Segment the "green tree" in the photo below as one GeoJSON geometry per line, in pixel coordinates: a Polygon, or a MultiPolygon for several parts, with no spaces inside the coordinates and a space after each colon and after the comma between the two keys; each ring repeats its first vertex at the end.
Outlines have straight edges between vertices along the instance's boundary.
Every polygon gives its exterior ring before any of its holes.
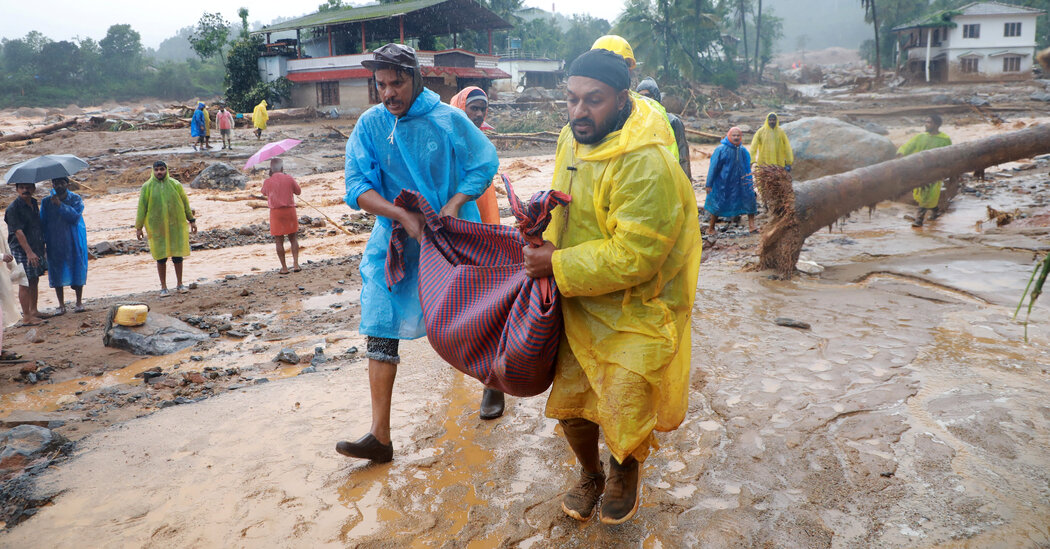
{"type": "Polygon", "coordinates": [[[142,63],[142,48],[140,34],[132,29],[129,24],[119,24],[110,26],[105,37],[99,43],[104,72],[112,76],[123,79],[135,75],[140,71],[142,63]]]}
{"type": "Polygon", "coordinates": [[[245,6],[238,9],[238,16],[241,21],[241,27],[240,37],[245,38],[249,36],[248,10],[245,6]]]}
{"type": "Polygon", "coordinates": [[[77,45],[68,41],[50,42],[43,46],[39,54],[39,76],[44,83],[51,84],[74,83],[80,79],[79,49],[77,45]]]}
{"type": "Polygon", "coordinates": [[[874,32],[874,42],[875,58],[876,78],[881,77],[881,53],[879,50],[879,23],[877,5],[877,0],[861,0],[861,4],[865,11],[865,21],[873,24],[874,32]]]}
{"type": "Polygon", "coordinates": [[[327,0],[326,2],[318,6],[318,11],[321,12],[334,10],[341,9],[347,6],[340,0],[327,0]]]}
{"type": "Polygon", "coordinates": [[[703,75],[710,76],[716,72],[711,66],[719,48],[715,47],[721,36],[719,24],[721,19],[708,0],[679,0],[675,2],[644,0],[630,0],[612,32],[625,37],[632,45],[642,71],[660,75],[664,79],[692,78],[697,80],[703,75]]]}
{"type": "Polygon", "coordinates": [[[595,40],[601,36],[609,33],[611,27],[608,21],[587,15],[574,15],[570,28],[566,33],[562,45],[561,54],[563,59],[569,62],[590,49],[595,40]]]}
{"type": "Polygon", "coordinates": [[[209,13],[205,12],[201,17],[193,33],[188,39],[193,49],[202,60],[215,56],[219,57],[225,67],[227,63],[224,51],[227,45],[230,32],[230,23],[224,19],[220,13],[209,13]]]}
{"type": "Polygon", "coordinates": [[[515,28],[514,35],[522,39],[522,51],[528,54],[552,58],[558,58],[562,49],[565,37],[553,19],[538,18],[531,21],[523,22],[515,28]]]}

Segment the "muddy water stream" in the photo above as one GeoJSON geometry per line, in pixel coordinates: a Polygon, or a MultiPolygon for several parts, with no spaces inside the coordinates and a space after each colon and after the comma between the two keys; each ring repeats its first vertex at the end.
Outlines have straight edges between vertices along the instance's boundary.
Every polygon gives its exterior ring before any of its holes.
{"type": "MultiPolygon", "coordinates": [[[[562,515],[558,500],[577,476],[577,466],[556,424],[543,416],[544,397],[509,399],[505,417],[486,423],[476,417],[482,387],[445,366],[422,340],[404,344],[394,399],[394,463],[371,466],[335,454],[335,441],[360,437],[370,422],[365,362],[332,361],[323,372],[245,388],[191,405],[172,407],[82,439],[73,459],[51,470],[41,479],[41,491],[63,489],[50,505],[0,538],[5,545],[24,547],[136,546],[439,547],[1022,547],[1050,545],[1050,309],[1044,301],[1033,314],[1028,343],[1010,315],[1034,259],[1019,235],[977,233],[972,215],[986,203],[962,195],[954,211],[922,230],[912,230],[898,205],[881,206],[872,217],[856,216],[835,232],[813,235],[803,253],[828,269],[820,276],[775,282],[716,258],[703,264],[694,311],[690,411],[680,430],[658,436],[662,447],[644,465],[642,508],[634,520],[620,527],[578,523],[562,515]],[[808,331],[776,326],[777,316],[810,322],[808,331]]],[[[348,287],[293,299],[273,314],[358,307],[358,290],[348,287]]],[[[348,330],[323,337],[300,333],[286,343],[298,349],[334,342],[361,344],[348,330]]],[[[204,361],[266,361],[224,347],[204,361]]],[[[50,406],[47,393],[34,404],[28,395],[8,395],[3,406],[50,406]]],[[[520,196],[544,177],[517,166],[520,196]]],[[[145,361],[116,374],[118,378],[150,363],[145,361]]]]}

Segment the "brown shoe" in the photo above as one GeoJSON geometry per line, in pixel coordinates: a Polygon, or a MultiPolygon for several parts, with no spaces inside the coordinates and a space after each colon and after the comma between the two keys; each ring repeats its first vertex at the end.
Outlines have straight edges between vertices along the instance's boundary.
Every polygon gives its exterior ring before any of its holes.
{"type": "Polygon", "coordinates": [[[600,512],[601,522],[605,524],[620,524],[632,518],[638,509],[640,502],[640,478],[639,463],[633,458],[628,458],[626,463],[621,465],[614,458],[610,457],[610,473],[600,512]]]}
{"type": "Polygon", "coordinates": [[[370,460],[377,463],[384,463],[392,461],[393,452],[393,448],[392,444],[383,444],[370,433],[364,436],[355,442],[341,441],[336,444],[336,451],[341,454],[350,457],[370,460]]]}
{"type": "Polygon", "coordinates": [[[568,491],[562,499],[561,507],[567,515],[579,521],[588,521],[593,515],[598,502],[605,488],[606,482],[604,471],[596,473],[588,473],[581,469],[580,480],[572,489],[568,491]]]}

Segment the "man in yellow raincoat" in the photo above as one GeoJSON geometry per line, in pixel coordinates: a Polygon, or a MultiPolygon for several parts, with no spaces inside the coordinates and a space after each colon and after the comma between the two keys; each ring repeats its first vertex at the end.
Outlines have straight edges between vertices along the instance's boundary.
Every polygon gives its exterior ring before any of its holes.
{"type": "Polygon", "coordinates": [[[261,138],[261,134],[266,128],[268,119],[267,104],[267,100],[263,100],[253,109],[252,121],[255,128],[255,135],[257,136],[257,140],[261,138]]]}
{"type": "MultiPolygon", "coordinates": [[[[951,145],[951,138],[939,130],[943,120],[938,114],[932,114],[925,121],[926,132],[915,136],[898,149],[898,156],[904,156],[932,149],[951,145]]],[[[932,211],[931,220],[939,216],[938,207],[942,184],[942,181],[937,181],[928,185],[913,189],[913,197],[918,204],[918,211],[912,225],[917,228],[923,226],[927,211],[932,211]]]]}
{"type": "Polygon", "coordinates": [[[789,140],[784,130],[780,127],[778,115],[770,112],[763,127],[758,130],[753,137],[750,149],[753,164],[764,165],[774,165],[783,167],[790,172],[794,160],[793,153],[789,140]]]}
{"type": "Polygon", "coordinates": [[[161,286],[160,297],[170,296],[166,283],[166,260],[171,257],[177,280],[177,291],[184,294],[187,290],[182,282],[183,259],[190,254],[189,232],[196,233],[197,229],[193,212],[189,205],[187,196],[180,182],[171,177],[168,173],[166,164],[162,160],[153,163],[153,175],[141,188],[135,225],[136,235],[139,240],[144,240],[143,229],[147,232],[151,255],[156,261],[161,286]]]}
{"type": "Polygon", "coordinates": [[[582,468],[580,480],[562,499],[562,510],[577,520],[589,520],[602,497],[600,516],[603,523],[616,524],[629,520],[638,508],[640,497],[640,465],[656,445],[654,431],[676,430],[687,411],[690,356],[690,323],[701,253],[698,213],[693,188],[668,147],[675,140],[663,113],[629,93],[628,67],[621,56],[599,48],[583,54],[570,65],[567,96],[570,123],[562,131],[558,141],[553,189],[572,195],[572,203],[555,210],[542,247],[525,249],[526,273],[534,277],[553,275],[562,296],[564,327],[553,384],[546,408],[547,417],[557,418],[582,468]],[[603,469],[597,446],[600,430],[611,453],[608,479],[603,469]]]}

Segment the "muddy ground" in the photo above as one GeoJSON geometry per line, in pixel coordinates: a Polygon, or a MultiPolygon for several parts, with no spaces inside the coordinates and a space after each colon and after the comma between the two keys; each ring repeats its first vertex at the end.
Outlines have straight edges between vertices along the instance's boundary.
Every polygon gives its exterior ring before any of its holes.
{"type": "MultiPolygon", "coordinates": [[[[357,236],[347,236],[331,225],[303,227],[303,272],[280,277],[265,231],[266,210],[251,206],[263,174],[255,175],[244,192],[189,191],[202,233],[186,265],[187,280],[199,283],[190,293],[160,300],[151,259],[133,248],[134,187],[102,183],[161,155],[182,163],[199,160],[187,147],[163,149],[184,136],[174,130],[79,135],[32,145],[34,151],[0,152],[0,164],[59,150],[100,156],[95,193],[85,192],[89,243],[122,243],[128,253],[102,255],[90,263],[87,313],[50,318],[43,327],[8,329],[4,344],[30,362],[0,366],[0,420],[34,412],[61,423],[56,430],[76,442],[70,456],[33,478],[31,496],[49,503],[0,532],[0,545],[18,547],[169,546],[710,547],[1036,547],[1050,545],[1050,350],[1050,306],[1036,306],[1027,338],[1010,316],[1037,256],[1050,249],[1050,162],[1021,162],[991,170],[987,181],[968,179],[946,215],[922,229],[910,228],[911,206],[889,201],[810,238],[802,255],[826,270],[781,282],[749,270],[758,238],[732,229],[706,246],[693,322],[691,411],[680,430],[660,436],[661,447],[645,465],[642,509],[633,521],[620,527],[576,523],[562,514],[557,502],[575,477],[576,464],[554,421],[542,417],[544,398],[509,399],[506,415],[489,423],[476,418],[481,386],[444,365],[423,340],[405,345],[395,398],[394,463],[370,467],[334,453],[335,441],[359,436],[369,425],[367,373],[360,352],[357,262],[369,220],[340,204],[342,138],[327,137],[326,121],[275,126],[270,138],[315,136],[286,159],[288,170],[302,182],[304,197],[357,236]],[[173,356],[144,358],[101,346],[106,307],[121,301],[147,301],[154,310],[192,321],[218,336],[173,356]],[[1015,221],[1000,228],[986,218],[987,207],[1019,213],[1015,221]],[[271,361],[283,347],[295,350],[303,360],[297,365],[271,361]],[[25,384],[26,366],[51,369],[44,382],[25,384]],[[159,147],[143,155],[105,153],[117,145],[127,148],[159,147]],[[775,325],[778,316],[807,322],[809,331],[775,325]],[[159,367],[162,381],[148,384],[135,375],[159,367]],[[302,373],[319,347],[314,373],[302,373]]],[[[524,197],[549,183],[554,159],[547,153],[504,160],[503,167],[524,197]]],[[[947,118],[945,132],[962,141],[1040,121],[1023,112],[1007,115],[1007,124],[947,118]]],[[[896,141],[916,129],[914,119],[881,120],[896,141]]],[[[705,174],[711,146],[693,147],[694,174],[705,174]]],[[[247,158],[252,142],[239,138],[233,160],[247,158]]],[[[44,291],[41,305],[54,307],[54,296],[44,291]]]]}

